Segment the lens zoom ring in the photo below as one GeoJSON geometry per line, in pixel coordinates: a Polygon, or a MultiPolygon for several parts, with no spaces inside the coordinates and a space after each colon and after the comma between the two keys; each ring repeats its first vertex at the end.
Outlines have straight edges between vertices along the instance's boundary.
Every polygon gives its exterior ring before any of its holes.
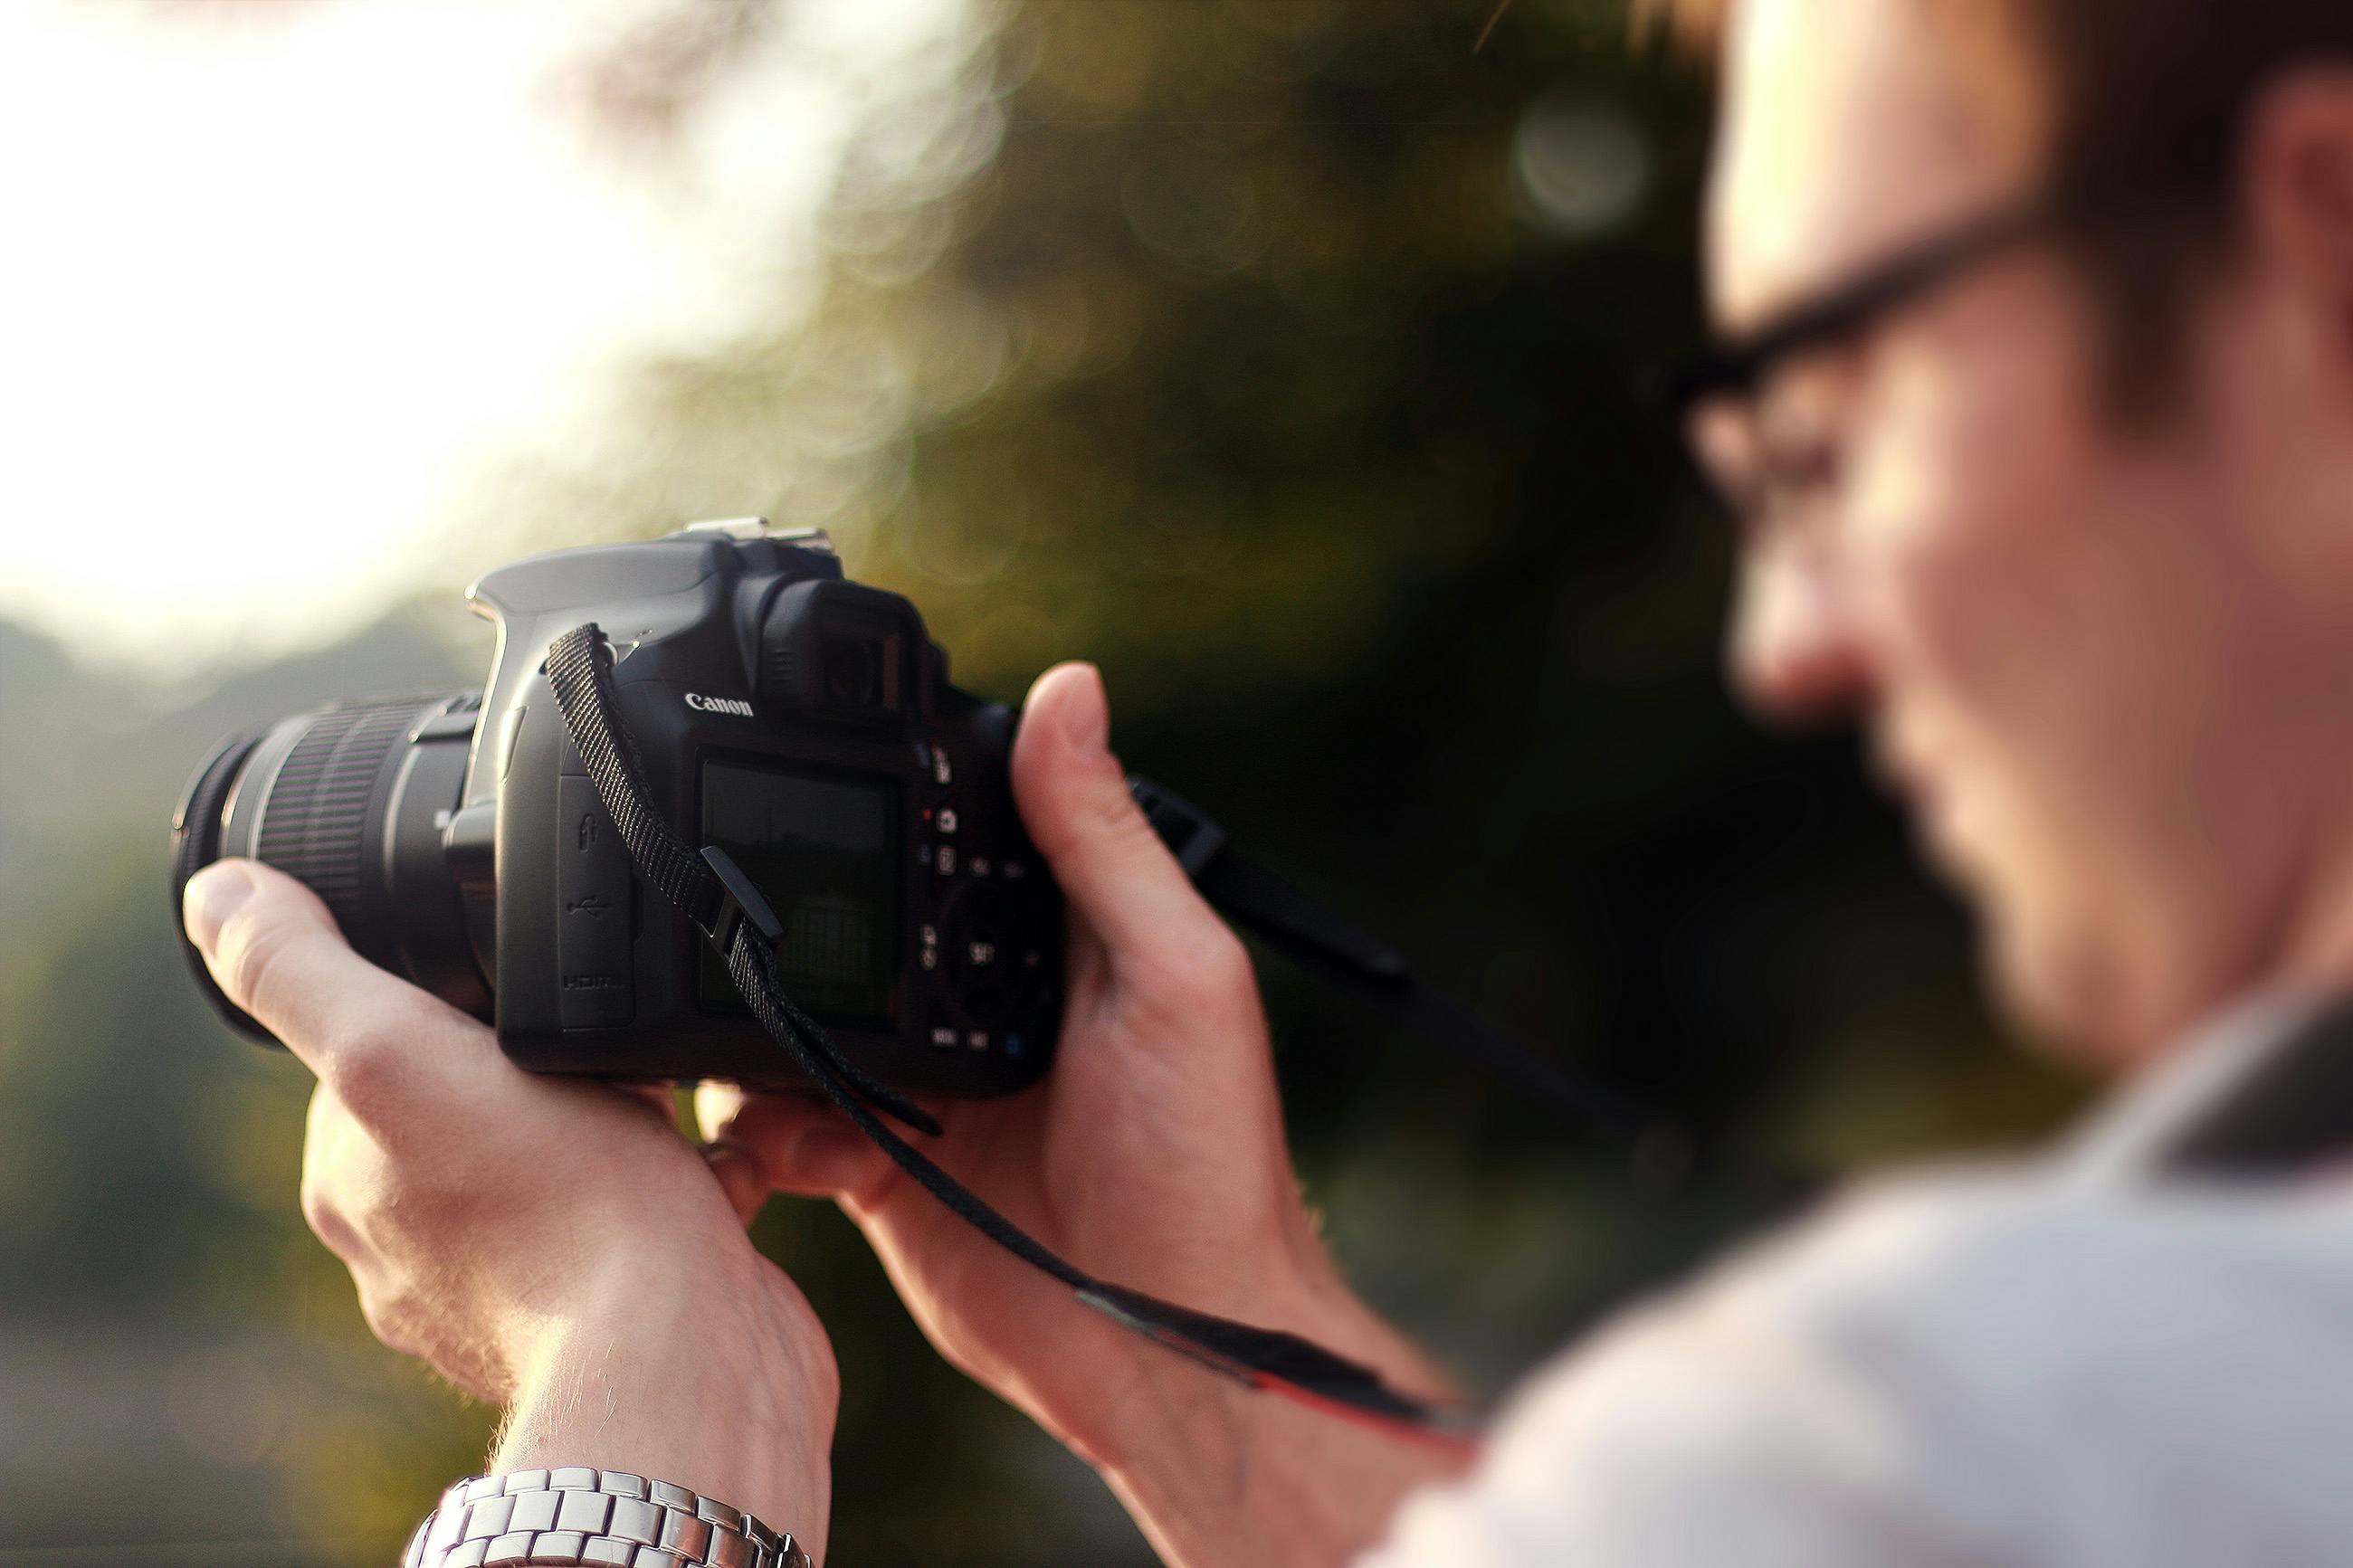
{"type": "Polygon", "coordinates": [[[403,740],[419,714],[420,703],[406,702],[346,707],[322,713],[288,754],[268,797],[257,847],[259,858],[311,886],[348,932],[359,910],[363,850],[370,803],[385,758],[403,740]]]}

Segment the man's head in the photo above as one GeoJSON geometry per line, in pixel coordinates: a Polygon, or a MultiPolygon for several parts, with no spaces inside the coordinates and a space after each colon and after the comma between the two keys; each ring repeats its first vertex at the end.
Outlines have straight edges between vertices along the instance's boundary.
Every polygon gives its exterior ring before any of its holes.
{"type": "Polygon", "coordinates": [[[1996,988],[2038,1030],[2117,1065],[2137,1061],[2207,1008],[2265,980],[2353,983],[2353,7],[2322,0],[1740,0],[1665,7],[1705,30],[1721,60],[1725,112],[1706,216],[1710,304],[1727,332],[1753,331],[1936,237],[2036,201],[2049,221],[1831,344],[1787,357],[1694,421],[1705,454],[1736,492],[1752,497],[1730,652],[1736,683],[1756,708],[1778,717],[1853,712],[1916,813],[1930,854],[1980,908],[1996,988]]]}

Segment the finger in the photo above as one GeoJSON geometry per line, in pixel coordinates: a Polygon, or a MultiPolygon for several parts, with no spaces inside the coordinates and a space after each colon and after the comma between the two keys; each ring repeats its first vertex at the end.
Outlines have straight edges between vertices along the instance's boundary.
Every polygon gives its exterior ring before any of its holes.
{"type": "Polygon", "coordinates": [[[1107,746],[1108,709],[1100,674],[1091,664],[1063,664],[1047,671],[1032,688],[1015,742],[1011,764],[1013,788],[1025,826],[1069,900],[1114,952],[1182,950],[1192,943],[1229,941],[1229,934],[1153,829],[1129,793],[1124,771],[1107,746]]]}
{"type": "Polygon", "coordinates": [[[733,1084],[707,1080],[696,1087],[692,1099],[693,1119],[703,1142],[702,1151],[742,1222],[748,1229],[771,1192],[759,1155],[730,1134],[730,1123],[745,1100],[743,1090],[733,1084]]]}
{"type": "Polygon", "coordinates": [[[465,1020],[445,1004],[363,959],[352,951],[327,909],[309,888],[283,873],[251,860],[227,859],[206,867],[189,880],[184,897],[185,927],[225,995],[267,1028],[318,1075],[329,1076],[339,1054],[363,1040],[459,1034],[448,1026],[465,1020]]]}
{"type": "Polygon", "coordinates": [[[676,1128],[680,1121],[679,1109],[674,1089],[670,1085],[663,1083],[615,1083],[609,1086],[624,1097],[642,1103],[666,1126],[676,1128]]]}
{"type": "Polygon", "coordinates": [[[749,1152],[755,1158],[767,1185],[773,1190],[809,1196],[831,1197],[866,1191],[894,1169],[888,1155],[830,1106],[796,1095],[744,1097],[719,1129],[721,1138],[749,1152]]]}
{"type": "Polygon", "coordinates": [[[723,1140],[702,1145],[701,1152],[743,1226],[749,1229],[771,1193],[762,1164],[752,1152],[733,1141],[723,1140]]]}

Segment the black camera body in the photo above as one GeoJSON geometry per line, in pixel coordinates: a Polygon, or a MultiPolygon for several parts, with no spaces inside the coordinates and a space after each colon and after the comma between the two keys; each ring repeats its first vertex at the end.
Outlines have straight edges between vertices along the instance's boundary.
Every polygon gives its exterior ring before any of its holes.
{"type": "Polygon", "coordinates": [[[1048,1068],[1059,1024],[1062,918],[1060,896],[1019,825],[1007,777],[1015,714],[955,689],[916,608],[904,597],[849,582],[820,534],[778,535],[752,521],[700,524],[659,541],[560,551],[496,569],[469,596],[499,630],[488,689],[426,701],[352,705],[299,718],[224,748],[201,770],[175,822],[176,882],[213,858],[242,853],[280,865],[318,889],[361,952],[494,1024],[506,1054],[530,1069],[640,1080],[730,1079],[758,1088],[800,1087],[800,1072],[753,1020],[716,956],[681,911],[638,876],[568,735],[542,668],[552,641],[593,621],[613,643],[618,721],[634,747],[653,805],[688,843],[723,847],[766,898],[784,930],[776,952],[785,992],[824,1026],[848,1059],[884,1084],[921,1096],[978,1097],[1018,1090],[1048,1068]]]}

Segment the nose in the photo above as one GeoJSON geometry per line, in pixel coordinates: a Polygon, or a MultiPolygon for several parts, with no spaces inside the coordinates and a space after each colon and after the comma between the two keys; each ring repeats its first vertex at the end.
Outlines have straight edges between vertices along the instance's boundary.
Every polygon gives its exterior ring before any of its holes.
{"type": "Polygon", "coordinates": [[[1830,552],[1810,541],[1784,540],[1763,542],[1744,552],[1728,636],[1727,661],[1733,688],[1745,706],[1762,720],[1791,725],[1822,723],[1857,716],[1871,696],[1870,667],[1852,597],[1830,552]]]}

